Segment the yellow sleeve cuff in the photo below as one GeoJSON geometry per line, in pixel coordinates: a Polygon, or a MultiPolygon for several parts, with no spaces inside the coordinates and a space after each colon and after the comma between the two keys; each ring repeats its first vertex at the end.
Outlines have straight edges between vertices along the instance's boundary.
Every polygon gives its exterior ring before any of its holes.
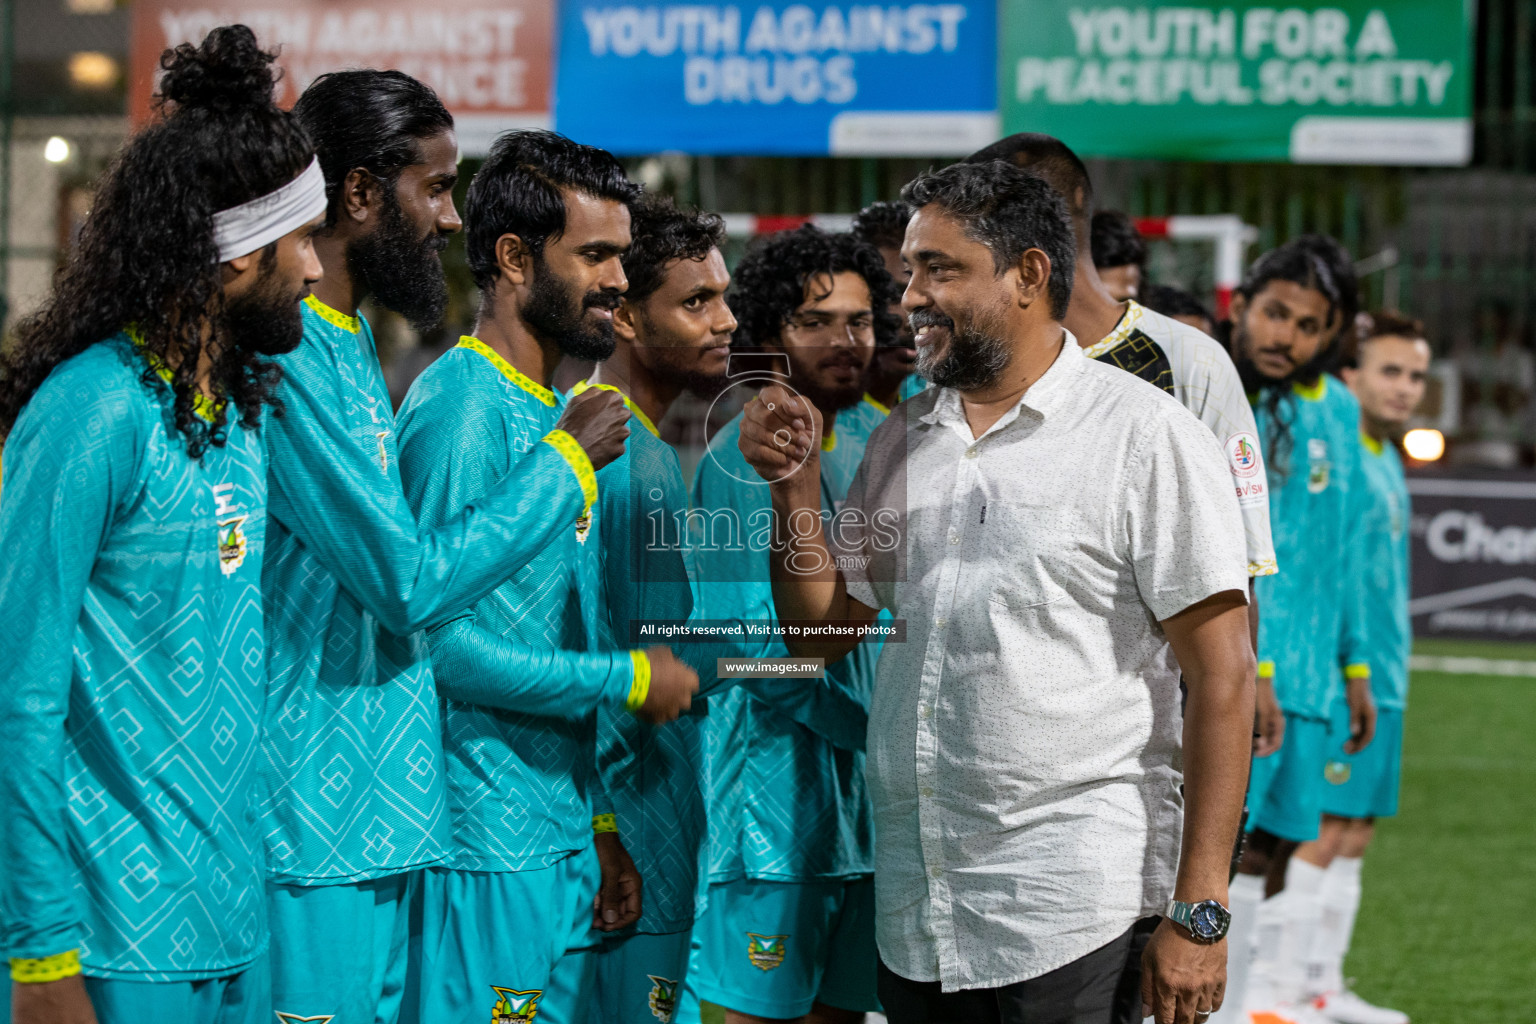
{"type": "Polygon", "coordinates": [[[606,813],[592,816],[592,829],[595,834],[608,833],[618,833],[615,813],[606,813]]]}
{"type": "Polygon", "coordinates": [[[49,957],[32,959],[24,958],[10,958],[10,964],[12,981],[19,983],[44,983],[56,981],[82,973],[78,950],[69,950],[49,957]]]}
{"type": "Polygon", "coordinates": [[[1271,660],[1258,662],[1257,669],[1257,676],[1262,679],[1267,679],[1272,680],[1275,675],[1275,663],[1271,660]]]}
{"type": "Polygon", "coordinates": [[[634,712],[643,706],[648,696],[651,677],[651,666],[648,656],[644,651],[632,650],[630,656],[633,666],[633,680],[625,706],[626,711],[634,712]]]}
{"type": "Polygon", "coordinates": [[[1346,679],[1369,679],[1371,674],[1369,666],[1365,664],[1351,664],[1345,666],[1344,672],[1346,679]]]}
{"type": "Polygon", "coordinates": [[[572,435],[565,431],[556,429],[551,432],[542,439],[551,445],[565,460],[573,471],[582,490],[584,498],[583,515],[587,515],[596,501],[598,493],[594,469],[585,451],[572,435]]]}

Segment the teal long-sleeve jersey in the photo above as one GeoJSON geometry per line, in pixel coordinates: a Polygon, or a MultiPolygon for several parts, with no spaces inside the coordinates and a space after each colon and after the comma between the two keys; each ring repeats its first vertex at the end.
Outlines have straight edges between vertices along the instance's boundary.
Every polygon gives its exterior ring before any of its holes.
{"type": "MultiPolygon", "coordinates": [[[[590,463],[584,463],[591,505],[573,510],[550,504],[527,513],[526,529],[548,537],[541,550],[487,596],[429,632],[442,713],[452,845],[445,863],[459,870],[514,871],[546,866],[592,844],[592,814],[612,812],[596,774],[596,709],[625,707],[634,678],[634,659],[624,651],[599,651],[601,513],[590,463]]],[[[478,340],[466,337],[425,371],[413,385],[400,411],[402,472],[408,493],[426,524],[446,521],[538,449],[554,449],[551,433],[565,405],[565,398],[530,379],[478,340]]]]}
{"type": "Polygon", "coordinates": [[[267,944],[255,795],[257,747],[266,679],[260,582],[266,529],[267,483],[263,440],[230,410],[223,443],[192,460],[173,422],[169,388],[144,382],[148,363],[124,334],[82,351],[53,371],[23,410],[5,446],[0,508],[0,676],[6,683],[0,707],[0,925],[9,957],[36,959],[78,949],[87,975],[143,982],[197,980],[229,973],[259,957],[267,944]]]}
{"type": "Polygon", "coordinates": [[[1411,577],[1409,557],[1408,524],[1411,516],[1410,499],[1401,459],[1394,445],[1362,435],[1364,475],[1371,500],[1356,537],[1365,574],[1366,601],[1365,628],[1373,695],[1379,707],[1401,710],[1406,706],[1412,635],[1409,607],[1411,577]]]}
{"type": "Polygon", "coordinates": [[[430,528],[420,528],[405,495],[398,468],[396,426],[367,322],[345,315],[311,297],[304,306],[304,341],[281,359],[285,416],[272,418],[268,433],[271,537],[263,581],[268,623],[269,681],[262,763],[268,877],[284,884],[337,884],[384,876],[442,860],[449,849],[440,715],[424,628],[451,617],[480,600],[555,540],[586,503],[579,475],[551,445],[539,445],[430,528]]]}
{"type": "MultiPolygon", "coordinates": [[[[696,696],[691,712],[668,724],[654,727],[613,706],[598,712],[597,761],[603,787],[611,801],[619,833],[642,877],[642,915],[634,931],[659,935],[688,929],[693,920],[700,845],[704,839],[705,819],[701,785],[704,700],[696,696]]],[[[687,493],[677,453],[656,434],[654,425],[631,404],[630,434],[624,454],[597,473],[600,513],[604,648],[620,652],[633,643],[631,623],[649,620],[688,620],[695,610],[684,548],[678,541],[677,510],[686,510],[687,493]]],[[[702,689],[710,689],[719,648],[714,645],[671,643],[672,650],[699,673],[702,689]]]]}
{"type": "MultiPolygon", "coordinates": [[[[1291,443],[1278,460],[1270,450],[1263,453],[1272,472],[1270,519],[1280,573],[1255,579],[1261,610],[1258,654],[1262,671],[1272,668],[1277,699],[1285,712],[1326,720],[1334,699],[1342,694],[1344,673],[1363,672],[1368,660],[1364,553],[1357,534],[1371,502],[1362,465],[1358,402],[1339,381],[1324,375],[1314,388],[1295,387],[1281,398],[1277,412],[1289,428],[1291,443]]],[[[1262,400],[1255,409],[1262,446],[1271,444],[1274,414],[1262,400]]]]}
{"type": "MultiPolygon", "coordinates": [[[[772,702],[742,687],[712,698],[707,727],[708,880],[713,883],[737,879],[800,880],[854,877],[872,872],[872,815],[864,780],[864,733],[880,644],[865,640],[849,656],[827,669],[828,683],[844,699],[841,710],[818,697],[818,689],[803,680],[781,680],[771,685],[781,698],[772,702]]],[[[694,540],[701,618],[775,623],[767,544],[772,514],[768,488],[739,453],[739,415],[712,438],[696,475],[694,503],[710,533],[694,540]],[[722,515],[732,524],[732,533],[722,536],[722,515]]],[[[867,437],[839,422],[820,453],[823,516],[836,512],[859,465],[867,437]]],[[[762,656],[788,656],[783,643],[776,640],[762,656]]]]}
{"type": "MultiPolygon", "coordinates": [[[[645,898],[636,931],[657,934],[681,931],[693,922],[700,847],[707,829],[702,790],[704,714],[733,682],[769,705],[780,705],[814,723],[826,717],[835,724],[862,720],[863,709],[849,695],[809,680],[720,680],[715,676],[718,658],[758,658],[774,654],[768,641],[746,638],[728,643],[670,643],[673,652],[699,674],[701,688],[691,714],[662,727],[653,727],[615,709],[599,712],[599,765],[604,787],[614,805],[619,831],[641,874],[645,898]]],[[[631,625],[648,621],[697,619],[690,567],[688,493],[677,452],[659,437],[655,425],[628,400],[632,415],[630,437],[625,454],[598,473],[602,521],[604,600],[607,610],[607,646],[618,651],[641,638],[631,625]]],[[[845,727],[842,737],[851,744],[854,729],[845,727]]]]}

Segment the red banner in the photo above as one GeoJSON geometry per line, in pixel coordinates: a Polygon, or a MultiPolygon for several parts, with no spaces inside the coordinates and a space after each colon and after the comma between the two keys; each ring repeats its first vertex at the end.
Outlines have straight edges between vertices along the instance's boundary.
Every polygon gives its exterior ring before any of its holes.
{"type": "Polygon", "coordinates": [[[391,0],[135,0],[132,6],[129,112],[137,123],[149,116],[161,52],[182,42],[199,42],[214,26],[239,22],[252,27],[262,47],[277,51],[284,74],[279,84],[279,104],[288,107],[312,80],[325,72],[354,68],[394,68],[408,73],[434,88],[455,117],[461,149],[468,155],[482,155],[497,133],[514,127],[549,126],[550,110],[553,0],[435,0],[430,4],[391,0]]]}

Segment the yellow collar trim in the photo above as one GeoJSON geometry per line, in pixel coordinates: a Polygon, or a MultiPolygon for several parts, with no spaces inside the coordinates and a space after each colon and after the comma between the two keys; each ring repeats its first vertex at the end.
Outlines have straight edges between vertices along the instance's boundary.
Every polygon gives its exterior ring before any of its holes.
{"type": "Polygon", "coordinates": [[[824,436],[821,440],[820,449],[824,452],[832,452],[835,448],[837,439],[835,429],[824,436]]]}
{"type": "Polygon", "coordinates": [[[866,393],[863,400],[884,415],[888,416],[891,410],[886,406],[875,399],[866,393]]]}
{"type": "Polygon", "coordinates": [[[1304,400],[1316,402],[1322,400],[1327,390],[1327,374],[1319,375],[1317,382],[1309,387],[1297,382],[1293,384],[1293,392],[1304,400]]]}
{"type": "Polygon", "coordinates": [[[612,385],[591,382],[583,379],[572,388],[572,394],[580,394],[588,390],[595,389],[610,391],[620,395],[625,405],[629,410],[654,437],[660,438],[659,431],[647,415],[620,389],[612,385]]]}
{"type": "Polygon", "coordinates": [[[483,356],[505,377],[515,385],[536,398],[549,407],[555,407],[558,403],[558,399],[554,392],[537,383],[510,364],[500,355],[480,340],[470,336],[461,336],[457,347],[469,349],[483,356]]]}
{"type": "Polygon", "coordinates": [[[1368,451],[1375,456],[1381,456],[1384,451],[1384,446],[1383,442],[1362,431],[1361,436],[1362,442],[1368,451]]]}
{"type": "Polygon", "coordinates": [[[311,293],[305,297],[304,302],[313,311],[323,319],[335,326],[354,334],[361,333],[361,321],[359,317],[347,315],[325,304],[311,293]]]}
{"type": "MultiPolygon", "coordinates": [[[[156,374],[168,385],[173,384],[173,373],[156,354],[147,351],[142,333],[136,326],[125,327],[125,332],[141,355],[145,358],[156,374]]],[[[194,412],[210,424],[216,420],[218,412],[223,406],[222,401],[216,403],[199,390],[193,400],[194,412]]]]}
{"type": "Polygon", "coordinates": [[[1124,342],[1143,315],[1144,308],[1133,300],[1127,300],[1127,309],[1111,333],[1107,335],[1097,343],[1084,350],[1084,356],[1094,359],[1124,342]]]}

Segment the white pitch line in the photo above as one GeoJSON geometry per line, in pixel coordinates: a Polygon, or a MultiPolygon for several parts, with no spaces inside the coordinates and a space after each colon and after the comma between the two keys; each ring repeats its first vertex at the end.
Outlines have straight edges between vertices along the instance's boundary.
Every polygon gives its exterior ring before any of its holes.
{"type": "Polygon", "coordinates": [[[1443,656],[1413,655],[1410,659],[1410,668],[1414,671],[1511,677],[1536,678],[1536,661],[1509,659],[1493,659],[1471,656],[1443,656]]]}

